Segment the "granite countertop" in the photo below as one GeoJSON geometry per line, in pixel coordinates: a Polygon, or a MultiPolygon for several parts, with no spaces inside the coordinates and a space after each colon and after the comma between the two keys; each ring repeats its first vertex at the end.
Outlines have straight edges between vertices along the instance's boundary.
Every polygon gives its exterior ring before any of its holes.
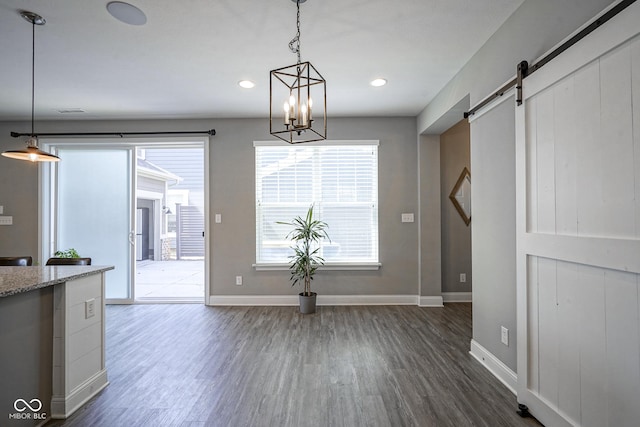
{"type": "Polygon", "coordinates": [[[32,266],[0,267],[0,297],[5,297],[20,293],[38,289],[84,277],[97,274],[114,269],[114,266],[32,266]]]}

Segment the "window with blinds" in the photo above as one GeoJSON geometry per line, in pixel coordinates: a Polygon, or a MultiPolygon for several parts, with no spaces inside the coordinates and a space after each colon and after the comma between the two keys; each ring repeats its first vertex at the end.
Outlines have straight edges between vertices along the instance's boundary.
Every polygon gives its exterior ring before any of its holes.
{"type": "Polygon", "coordinates": [[[314,217],[327,223],[330,240],[323,241],[320,246],[320,254],[325,260],[326,265],[337,264],[365,264],[378,262],[378,141],[365,141],[331,142],[327,141],[320,144],[285,145],[255,142],[256,168],[256,264],[282,264],[290,262],[288,258],[293,252],[290,248],[291,243],[286,237],[291,228],[286,225],[278,224],[278,221],[290,222],[295,216],[304,216],[310,205],[314,204],[314,217]]]}

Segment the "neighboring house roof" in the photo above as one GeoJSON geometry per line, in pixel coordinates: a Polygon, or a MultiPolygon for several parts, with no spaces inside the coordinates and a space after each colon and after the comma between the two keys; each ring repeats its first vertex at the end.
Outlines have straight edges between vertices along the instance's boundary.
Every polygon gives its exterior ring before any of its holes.
{"type": "Polygon", "coordinates": [[[181,177],[158,166],[153,163],[148,161],[145,159],[138,157],[137,160],[137,173],[140,175],[159,180],[166,181],[174,181],[177,183],[183,180],[181,177]]]}

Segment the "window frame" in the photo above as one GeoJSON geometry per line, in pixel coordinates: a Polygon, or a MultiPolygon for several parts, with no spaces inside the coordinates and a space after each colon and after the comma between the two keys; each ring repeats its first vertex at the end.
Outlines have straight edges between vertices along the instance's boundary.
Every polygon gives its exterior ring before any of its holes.
{"type": "MultiPolygon", "coordinates": [[[[378,182],[376,182],[376,203],[378,208],[377,233],[377,237],[378,261],[367,262],[365,261],[343,262],[333,262],[329,261],[318,268],[322,270],[335,271],[355,271],[378,270],[382,265],[380,261],[379,242],[380,238],[379,231],[379,208],[380,204],[379,199],[379,195],[378,182]]],[[[354,146],[361,145],[374,146],[378,148],[376,155],[376,180],[378,180],[379,168],[380,161],[379,156],[379,140],[326,140],[322,141],[304,143],[304,147],[313,146],[354,146]]],[[[255,257],[256,261],[252,266],[257,271],[283,271],[289,269],[289,262],[257,262],[258,248],[258,225],[256,222],[255,250],[255,257]]],[[[279,141],[254,141],[254,160],[255,158],[255,148],[260,147],[291,147],[291,144],[279,141]]],[[[254,164],[254,196],[254,206],[257,210],[257,165],[254,164]]],[[[257,211],[256,213],[256,220],[257,222],[257,211]]]]}

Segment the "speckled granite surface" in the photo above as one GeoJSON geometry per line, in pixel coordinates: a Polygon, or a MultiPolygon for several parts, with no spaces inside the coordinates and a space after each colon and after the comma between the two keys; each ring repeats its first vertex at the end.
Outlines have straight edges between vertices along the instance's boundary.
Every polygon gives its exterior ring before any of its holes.
{"type": "Polygon", "coordinates": [[[42,288],[64,282],[100,273],[114,269],[114,266],[40,266],[18,267],[8,267],[0,266],[0,297],[5,297],[20,293],[42,288]]]}

